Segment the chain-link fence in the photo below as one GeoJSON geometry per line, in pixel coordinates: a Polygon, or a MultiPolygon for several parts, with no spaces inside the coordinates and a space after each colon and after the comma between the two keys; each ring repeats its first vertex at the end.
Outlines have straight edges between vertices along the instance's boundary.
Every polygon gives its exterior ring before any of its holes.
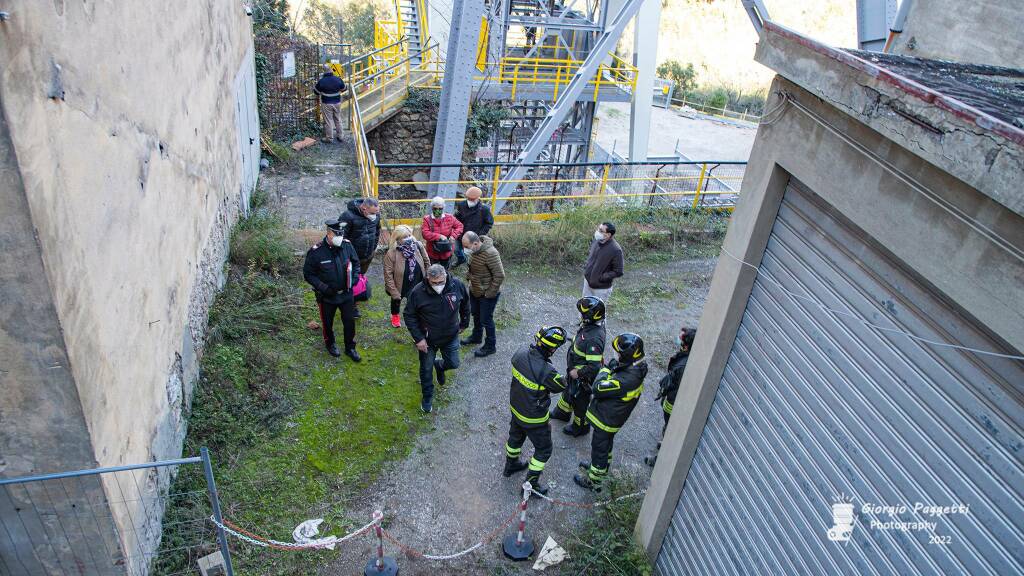
{"type": "Polygon", "coordinates": [[[187,574],[209,576],[230,574],[230,558],[225,541],[207,518],[220,515],[208,456],[204,451],[203,456],[135,465],[60,473],[0,480],[0,574],[14,576],[89,575],[174,576],[187,574]],[[179,474],[197,474],[206,479],[199,490],[177,492],[171,486],[179,474]],[[182,506],[201,511],[199,515],[185,519],[165,515],[169,508],[182,506]]]}

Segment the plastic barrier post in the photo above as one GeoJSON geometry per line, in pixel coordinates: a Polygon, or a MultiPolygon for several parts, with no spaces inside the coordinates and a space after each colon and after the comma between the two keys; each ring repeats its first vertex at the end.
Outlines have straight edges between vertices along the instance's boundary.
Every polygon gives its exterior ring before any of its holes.
{"type": "Polygon", "coordinates": [[[364,570],[364,576],[397,576],[399,573],[399,568],[394,558],[384,556],[383,551],[383,531],[381,525],[381,521],[383,517],[382,511],[377,510],[374,514],[376,536],[378,540],[377,553],[375,557],[370,559],[364,570]]]}
{"type": "Polygon", "coordinates": [[[535,546],[532,540],[525,537],[525,532],[526,514],[527,506],[532,490],[532,486],[530,482],[523,483],[523,500],[520,506],[520,519],[517,531],[514,534],[510,533],[503,540],[502,547],[504,554],[513,561],[520,561],[527,560],[535,552],[535,546]]]}

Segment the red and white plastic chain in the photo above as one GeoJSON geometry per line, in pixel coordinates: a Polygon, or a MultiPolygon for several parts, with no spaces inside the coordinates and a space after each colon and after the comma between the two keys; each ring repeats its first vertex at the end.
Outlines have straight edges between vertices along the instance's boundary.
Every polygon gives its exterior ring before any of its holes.
{"type": "Polygon", "coordinates": [[[209,520],[230,535],[255,546],[288,551],[310,550],[323,549],[340,543],[365,533],[372,529],[376,523],[376,520],[347,535],[325,541],[302,544],[291,542],[284,542],[266,538],[245,530],[225,519],[220,524],[211,516],[209,520]]]}

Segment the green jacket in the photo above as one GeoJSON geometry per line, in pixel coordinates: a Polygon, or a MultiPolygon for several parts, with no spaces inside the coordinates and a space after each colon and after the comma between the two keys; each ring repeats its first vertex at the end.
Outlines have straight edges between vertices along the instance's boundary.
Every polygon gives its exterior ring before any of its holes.
{"type": "Polygon", "coordinates": [[[469,260],[468,277],[470,294],[475,297],[494,298],[498,296],[501,285],[505,279],[505,275],[499,252],[494,246],[493,240],[487,236],[480,236],[481,248],[472,254],[469,260]]]}

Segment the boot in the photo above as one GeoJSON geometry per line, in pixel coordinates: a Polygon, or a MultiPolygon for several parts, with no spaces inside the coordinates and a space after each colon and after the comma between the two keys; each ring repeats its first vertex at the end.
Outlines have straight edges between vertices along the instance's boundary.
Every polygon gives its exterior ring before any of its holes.
{"type": "Polygon", "coordinates": [[[591,464],[590,461],[583,460],[578,462],[578,467],[581,469],[585,470],[589,470],[591,464]]]}
{"type": "Polygon", "coordinates": [[[480,335],[474,333],[467,338],[460,340],[460,345],[464,346],[471,345],[480,344],[484,341],[481,333],[480,335]]]}
{"type": "Polygon", "coordinates": [[[485,357],[496,353],[496,348],[493,346],[488,347],[486,345],[474,351],[474,357],[485,357]]]}
{"type": "Polygon", "coordinates": [[[597,492],[601,491],[601,482],[595,482],[590,478],[589,473],[581,472],[576,474],[575,474],[573,479],[576,484],[585,489],[597,492]]]}
{"type": "Polygon", "coordinates": [[[654,467],[658,458],[657,453],[653,455],[645,456],[643,461],[647,466],[654,467]]]}
{"type": "Polygon", "coordinates": [[[574,437],[578,437],[583,436],[589,433],[590,429],[589,425],[583,425],[577,426],[575,422],[573,422],[562,428],[564,434],[574,437]]]}
{"type": "Polygon", "coordinates": [[[548,492],[548,486],[540,484],[540,478],[541,472],[537,471],[530,471],[526,477],[526,481],[532,485],[532,491],[545,496],[548,492]]]}
{"type": "Polygon", "coordinates": [[[516,473],[525,469],[528,467],[528,463],[518,458],[512,458],[506,457],[506,461],[503,473],[504,477],[510,477],[516,473]]]}
{"type": "Polygon", "coordinates": [[[329,354],[334,357],[340,357],[341,353],[336,344],[331,344],[326,347],[329,354]]]}

